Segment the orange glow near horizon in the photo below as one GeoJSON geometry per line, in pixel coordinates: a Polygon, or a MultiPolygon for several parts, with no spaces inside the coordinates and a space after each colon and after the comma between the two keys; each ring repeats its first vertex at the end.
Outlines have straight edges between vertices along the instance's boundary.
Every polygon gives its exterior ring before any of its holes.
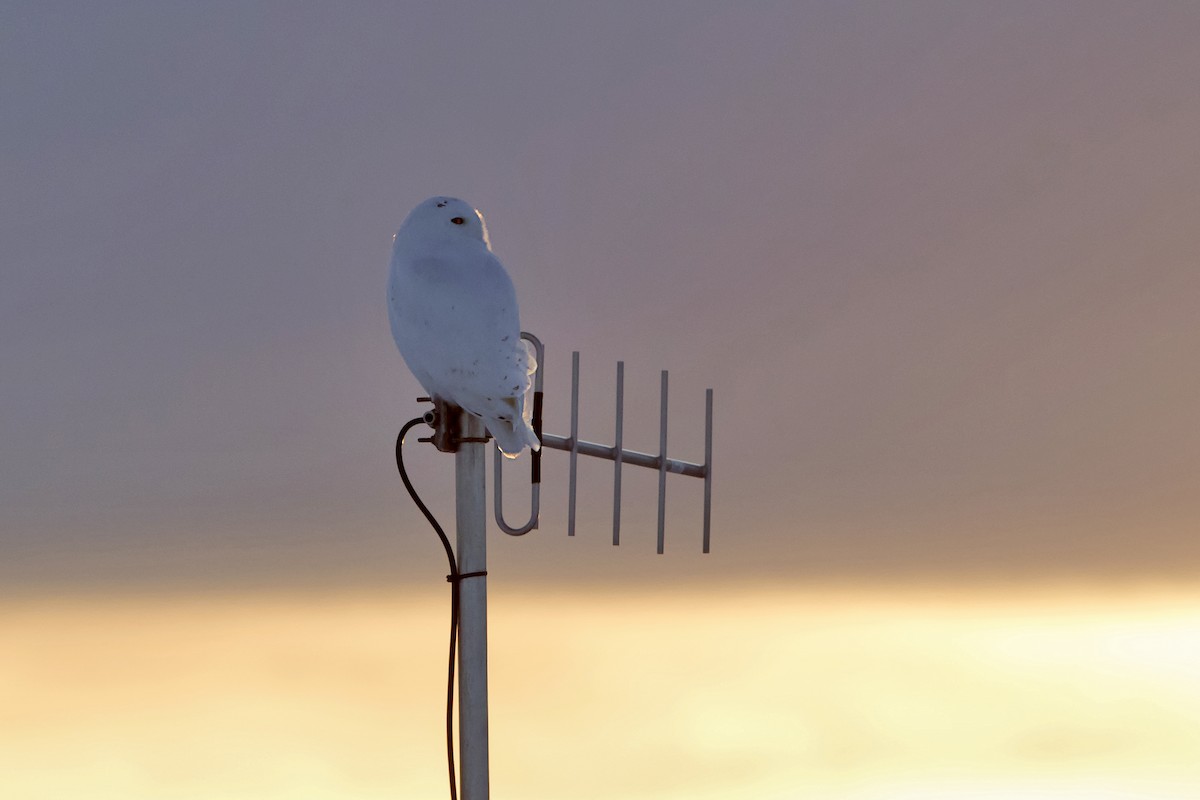
{"type": "MultiPolygon", "coordinates": [[[[935,593],[838,590],[515,594],[493,587],[491,627],[491,757],[493,795],[529,798],[826,798],[834,800],[1109,798],[1191,798],[1200,784],[1200,590],[1087,591],[968,589],[935,593]]],[[[0,767],[8,795],[31,798],[445,798],[442,730],[446,597],[438,595],[319,594],[12,600],[0,606],[0,767]]]]}

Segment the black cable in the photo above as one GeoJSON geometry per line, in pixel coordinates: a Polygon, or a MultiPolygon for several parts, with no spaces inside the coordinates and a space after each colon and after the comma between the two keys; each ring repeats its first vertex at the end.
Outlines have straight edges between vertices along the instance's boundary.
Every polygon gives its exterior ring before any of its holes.
{"type": "Polygon", "coordinates": [[[451,800],[457,800],[457,791],[453,736],[454,686],[459,608],[459,595],[460,577],[454,553],[447,536],[443,529],[419,496],[409,478],[403,462],[403,447],[405,436],[412,427],[425,421],[422,416],[411,420],[403,426],[397,438],[395,449],[397,467],[401,478],[413,501],[426,517],[441,541],[447,555],[450,573],[447,577],[452,586],[451,613],[446,710],[446,742],[451,800]]]}

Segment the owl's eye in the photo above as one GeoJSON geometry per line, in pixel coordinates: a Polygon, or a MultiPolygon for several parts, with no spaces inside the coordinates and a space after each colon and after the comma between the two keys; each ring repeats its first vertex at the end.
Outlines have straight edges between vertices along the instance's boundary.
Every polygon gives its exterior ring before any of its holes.
{"type": "Polygon", "coordinates": [[[452,224],[461,225],[465,224],[464,218],[460,217],[455,217],[451,219],[452,224]]]}

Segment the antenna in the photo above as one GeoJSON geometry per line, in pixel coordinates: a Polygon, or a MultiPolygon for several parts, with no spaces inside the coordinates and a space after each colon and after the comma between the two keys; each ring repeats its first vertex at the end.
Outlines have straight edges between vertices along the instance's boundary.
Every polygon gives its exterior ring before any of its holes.
{"type": "MultiPolygon", "coordinates": [[[[705,403],[705,459],[703,465],[667,458],[668,407],[668,370],[661,371],[659,452],[657,455],[623,449],[624,395],[624,362],[618,360],[616,374],[615,421],[614,445],[610,446],[578,440],[580,373],[580,354],[576,350],[572,354],[570,437],[544,433],[542,427],[543,387],[545,363],[545,347],[535,335],[523,331],[522,336],[535,347],[538,366],[534,379],[532,423],[543,447],[569,452],[568,536],[574,536],[576,527],[577,460],[580,454],[614,461],[613,516],[612,544],[620,545],[622,463],[654,469],[659,471],[657,553],[664,554],[666,481],[667,472],[704,479],[702,551],[710,553],[712,409],[713,389],[707,389],[705,403]]],[[[508,535],[519,536],[537,528],[540,511],[541,450],[532,454],[530,519],[521,526],[512,526],[504,518],[502,496],[504,458],[497,448],[494,455],[494,514],[498,527],[508,535]]]]}
{"type": "MultiPolygon", "coordinates": [[[[451,683],[453,679],[454,634],[458,632],[460,777],[463,800],[487,800],[489,794],[487,684],[486,515],[485,446],[489,439],[481,420],[434,397],[435,409],[422,418],[435,429],[433,435],[418,441],[432,442],[439,451],[455,453],[457,549],[451,577],[457,626],[451,633],[451,683]]],[[[579,455],[613,460],[613,545],[620,544],[622,469],[624,464],[658,470],[657,554],[664,553],[666,477],[669,472],[704,479],[702,551],[710,553],[713,389],[706,389],[704,464],[698,464],[669,458],[667,448],[668,416],[668,371],[661,371],[659,447],[657,455],[624,449],[624,361],[617,362],[614,442],[612,446],[579,440],[580,352],[572,352],[570,436],[564,437],[543,432],[542,424],[545,347],[535,335],[525,332],[520,335],[534,346],[538,367],[534,373],[532,423],[543,447],[531,455],[531,507],[529,520],[517,527],[504,520],[502,496],[503,458],[497,447],[494,456],[494,514],[497,525],[508,535],[521,536],[538,527],[540,512],[541,460],[546,448],[569,453],[568,511],[567,534],[574,537],[576,520],[577,464],[579,455]]],[[[400,453],[404,430],[397,443],[397,461],[407,485],[400,453]]],[[[451,747],[451,792],[454,797],[453,760],[451,747]]]]}

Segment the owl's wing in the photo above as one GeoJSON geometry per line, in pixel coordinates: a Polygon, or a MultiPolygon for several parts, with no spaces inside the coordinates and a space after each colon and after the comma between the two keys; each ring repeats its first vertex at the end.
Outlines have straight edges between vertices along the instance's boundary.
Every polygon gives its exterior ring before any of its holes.
{"type": "Polygon", "coordinates": [[[496,394],[490,394],[480,398],[480,387],[473,387],[462,395],[465,401],[463,407],[482,417],[500,449],[507,456],[516,458],[526,447],[536,450],[540,448],[540,443],[532,427],[533,387],[532,376],[538,366],[533,349],[525,340],[517,338],[517,345],[508,350],[504,359],[512,366],[503,374],[503,385],[496,394]]]}

